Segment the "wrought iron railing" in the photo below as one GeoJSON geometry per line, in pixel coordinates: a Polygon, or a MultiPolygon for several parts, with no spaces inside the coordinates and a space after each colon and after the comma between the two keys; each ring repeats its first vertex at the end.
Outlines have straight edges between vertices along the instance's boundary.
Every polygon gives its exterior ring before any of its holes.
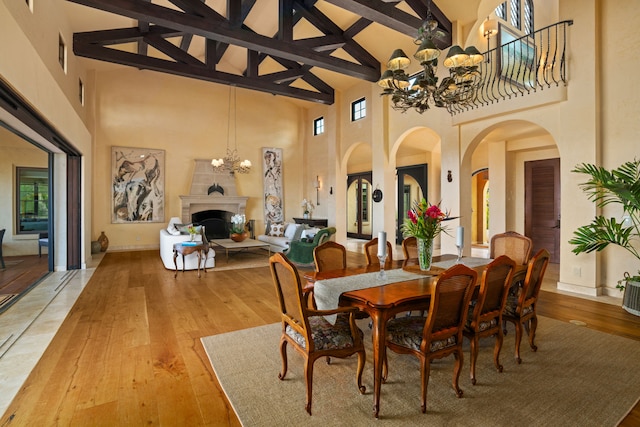
{"type": "Polygon", "coordinates": [[[531,34],[505,42],[504,34],[498,39],[503,41],[500,46],[485,53],[485,61],[479,65],[482,76],[474,100],[463,104],[452,104],[447,107],[449,112],[453,115],[515,97],[524,95],[562,84],[566,85],[568,80],[567,71],[567,27],[573,24],[573,20],[566,20],[538,30],[531,34]]]}

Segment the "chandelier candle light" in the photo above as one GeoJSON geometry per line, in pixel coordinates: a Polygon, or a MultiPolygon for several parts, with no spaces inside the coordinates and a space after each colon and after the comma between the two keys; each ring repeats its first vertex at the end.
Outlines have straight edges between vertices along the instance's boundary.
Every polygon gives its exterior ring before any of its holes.
{"type": "Polygon", "coordinates": [[[211,162],[214,172],[215,173],[228,173],[232,174],[237,173],[248,173],[252,166],[251,162],[248,160],[241,161],[238,155],[237,146],[237,114],[236,116],[237,108],[236,106],[237,102],[236,91],[234,86],[233,91],[234,95],[233,116],[234,121],[233,125],[234,129],[234,134],[233,136],[235,144],[233,150],[230,149],[230,143],[231,117],[232,113],[231,100],[231,87],[229,93],[229,109],[228,107],[229,121],[227,131],[227,150],[224,158],[216,159],[214,158],[211,162]]]}
{"type": "Polygon", "coordinates": [[[413,42],[419,46],[413,57],[420,62],[423,69],[414,75],[408,75],[405,71],[409,66],[411,61],[401,49],[396,49],[391,56],[387,64],[387,69],[378,81],[378,85],[385,90],[380,95],[391,96],[392,108],[405,112],[412,108],[421,114],[430,108],[430,104],[445,108],[451,112],[452,106],[461,107],[469,105],[476,99],[476,95],[481,82],[481,74],[478,66],[485,58],[474,45],[464,50],[458,45],[452,46],[442,64],[449,69],[449,76],[442,79],[442,82],[438,85],[437,69],[438,61],[441,51],[435,46],[434,39],[439,34],[437,21],[432,17],[429,5],[426,18],[418,32],[418,37],[413,42]]]}

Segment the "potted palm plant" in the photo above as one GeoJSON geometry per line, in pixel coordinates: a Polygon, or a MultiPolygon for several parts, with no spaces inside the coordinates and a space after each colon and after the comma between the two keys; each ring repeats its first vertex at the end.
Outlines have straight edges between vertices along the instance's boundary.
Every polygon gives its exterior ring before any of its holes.
{"type": "MultiPolygon", "coordinates": [[[[607,219],[601,215],[595,217],[591,224],[580,227],[574,232],[574,237],[568,242],[575,246],[572,251],[576,254],[602,250],[610,244],[620,246],[629,252],[640,262],[639,240],[640,236],[640,160],[636,159],[625,163],[615,169],[610,170],[591,164],[580,164],[572,171],[589,175],[589,180],[579,185],[588,196],[599,208],[612,204],[620,204],[623,209],[623,219],[618,221],[614,218],[607,219]]],[[[623,304],[624,309],[636,315],[640,315],[640,269],[637,276],[625,272],[617,287],[624,291],[623,304]]]]}

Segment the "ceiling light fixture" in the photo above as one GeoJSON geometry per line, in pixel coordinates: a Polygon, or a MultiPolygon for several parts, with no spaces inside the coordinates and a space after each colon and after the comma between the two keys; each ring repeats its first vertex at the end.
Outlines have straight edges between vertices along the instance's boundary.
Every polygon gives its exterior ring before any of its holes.
{"type": "Polygon", "coordinates": [[[423,68],[420,72],[410,76],[404,71],[412,62],[401,49],[396,49],[387,63],[387,69],[378,81],[378,85],[384,89],[381,95],[391,96],[392,108],[404,112],[412,108],[421,114],[430,108],[430,104],[450,110],[451,106],[464,106],[472,103],[476,97],[477,90],[481,82],[481,73],[478,66],[485,58],[474,45],[464,50],[458,45],[452,46],[442,64],[449,69],[449,76],[442,79],[442,83],[438,84],[437,70],[438,58],[441,52],[434,43],[434,38],[438,37],[437,21],[432,17],[428,2],[426,19],[418,30],[418,38],[413,42],[419,46],[414,56],[423,68]]]}
{"type": "Polygon", "coordinates": [[[216,159],[214,158],[211,162],[214,172],[219,174],[228,173],[232,174],[237,173],[248,173],[250,170],[252,165],[249,160],[243,160],[242,162],[238,156],[237,145],[237,129],[236,125],[237,121],[237,101],[236,88],[232,87],[229,91],[229,97],[228,110],[229,118],[227,132],[227,150],[224,158],[216,159]],[[232,111],[231,102],[231,92],[233,89],[233,97],[234,101],[233,106],[234,149],[230,150],[230,136],[232,111]]]}

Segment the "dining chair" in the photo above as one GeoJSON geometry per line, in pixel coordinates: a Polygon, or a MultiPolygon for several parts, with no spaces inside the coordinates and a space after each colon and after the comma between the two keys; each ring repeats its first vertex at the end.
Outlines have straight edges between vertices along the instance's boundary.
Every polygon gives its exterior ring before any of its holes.
{"type": "Polygon", "coordinates": [[[318,272],[342,269],[346,269],[347,265],[346,248],[342,245],[334,241],[330,240],[314,248],[313,254],[315,269],[318,272]]]}
{"type": "Polygon", "coordinates": [[[320,357],[332,357],[345,358],[354,354],[358,354],[358,363],[356,375],[356,381],[359,392],[364,395],[366,389],[361,382],[366,358],[364,346],[362,339],[364,333],[356,326],[355,319],[356,308],[339,308],[332,310],[315,310],[308,307],[302,286],[300,276],[295,265],[279,252],[270,257],[269,264],[277,295],[281,313],[282,333],[280,340],[280,352],[282,360],[282,370],[278,376],[280,380],[284,380],[288,369],[287,347],[289,343],[304,359],[305,366],[306,402],[305,409],[311,415],[313,368],[314,362],[320,357]],[[332,325],[324,316],[337,313],[337,321],[332,325]]]}
{"type": "MultiPolygon", "coordinates": [[[[378,252],[378,238],[376,237],[369,241],[364,244],[364,249],[366,260],[368,266],[381,264],[377,256],[378,252]]],[[[392,266],[393,260],[392,245],[388,240],[386,243],[387,249],[387,257],[385,261],[385,269],[390,269],[392,266]]]]}
{"type": "Polygon", "coordinates": [[[411,259],[419,257],[418,256],[417,239],[414,235],[406,238],[402,242],[402,248],[405,259],[411,259]]]}
{"type": "Polygon", "coordinates": [[[508,231],[506,232],[492,236],[490,243],[490,258],[494,259],[502,255],[508,256],[515,261],[516,265],[526,265],[529,260],[532,248],[532,240],[528,237],[513,231],[508,231]]]}
{"type": "Polygon", "coordinates": [[[476,365],[479,348],[479,338],[495,336],[494,355],[494,363],[498,372],[503,372],[503,367],[499,361],[499,357],[503,342],[502,313],[505,306],[511,280],[515,267],[515,262],[509,257],[502,255],[487,265],[482,274],[477,298],[472,301],[465,326],[462,334],[470,340],[470,376],[472,385],[476,385],[476,365]]]}
{"type": "MultiPolygon", "coordinates": [[[[537,351],[537,347],[534,342],[537,325],[537,316],[536,309],[539,292],[550,257],[549,253],[546,249],[542,249],[534,256],[529,261],[522,286],[518,288],[515,294],[510,292],[507,298],[502,317],[504,322],[508,321],[514,324],[516,333],[515,342],[515,358],[518,364],[521,364],[520,349],[520,345],[524,328],[528,334],[530,346],[533,352],[537,351]]],[[[505,327],[503,334],[508,333],[505,327]]]]}
{"type": "MultiPolygon", "coordinates": [[[[387,322],[386,347],[397,353],[414,355],[419,359],[421,371],[421,412],[426,413],[426,402],[431,360],[443,358],[452,354],[455,358],[455,362],[452,385],[457,397],[462,397],[463,393],[458,384],[460,374],[463,364],[463,330],[468,313],[468,308],[477,278],[477,272],[464,265],[457,264],[443,272],[436,281],[431,284],[431,295],[428,313],[426,317],[418,316],[398,317],[387,322]]],[[[385,351],[383,362],[383,379],[385,382],[389,372],[387,356],[385,351]]]]}

